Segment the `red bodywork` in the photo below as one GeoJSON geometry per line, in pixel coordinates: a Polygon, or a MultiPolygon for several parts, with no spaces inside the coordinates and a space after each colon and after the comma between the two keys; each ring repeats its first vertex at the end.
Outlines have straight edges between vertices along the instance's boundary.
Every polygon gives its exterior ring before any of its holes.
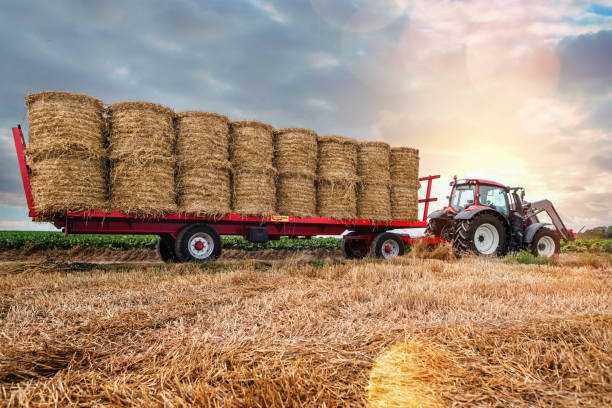
{"type": "MultiPolygon", "coordinates": [[[[265,217],[244,216],[239,214],[231,214],[221,217],[198,217],[181,214],[169,214],[161,216],[137,216],[114,210],[109,212],[96,211],[84,212],[68,212],[64,215],[58,215],[51,222],[58,228],[63,229],[65,234],[81,234],[85,233],[108,234],[170,234],[175,237],[181,229],[190,224],[204,223],[214,228],[221,235],[241,235],[246,237],[249,227],[267,227],[270,239],[277,239],[283,236],[308,238],[318,235],[341,235],[345,230],[360,231],[362,235],[350,237],[365,240],[368,245],[378,233],[393,229],[426,228],[429,203],[438,200],[430,196],[432,181],[440,177],[439,175],[418,178],[422,181],[427,181],[426,197],[418,201],[425,204],[422,221],[401,221],[377,222],[365,219],[352,219],[342,220],[320,217],[271,216],[265,217]]],[[[35,209],[30,182],[30,171],[27,165],[25,151],[25,142],[21,128],[12,128],[25,193],[30,217],[36,220],[41,219],[35,209]]],[[[441,238],[424,237],[431,244],[444,242],[441,238]]],[[[407,244],[413,244],[416,240],[406,235],[400,235],[407,244]]]]}

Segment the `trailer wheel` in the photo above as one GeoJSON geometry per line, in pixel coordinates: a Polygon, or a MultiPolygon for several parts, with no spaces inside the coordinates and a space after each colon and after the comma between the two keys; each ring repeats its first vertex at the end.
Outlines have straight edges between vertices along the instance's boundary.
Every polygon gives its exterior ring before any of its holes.
{"type": "Polygon", "coordinates": [[[182,229],[178,234],[175,245],[175,251],[178,259],[183,262],[196,261],[202,261],[217,258],[221,255],[222,245],[221,238],[215,229],[207,225],[201,224],[196,224],[182,229]]]}
{"type": "Polygon", "coordinates": [[[373,257],[377,257],[386,259],[403,255],[405,251],[405,244],[401,237],[395,233],[385,232],[376,236],[372,241],[370,248],[370,253],[373,257]]]}
{"type": "Polygon", "coordinates": [[[166,263],[174,262],[178,262],[175,252],[175,239],[169,234],[161,234],[157,242],[156,247],[156,251],[159,257],[166,263]]]}
{"type": "Polygon", "coordinates": [[[349,232],[342,238],[341,245],[342,253],[346,259],[361,259],[365,257],[367,253],[367,249],[360,247],[359,243],[354,240],[350,240],[345,239],[346,236],[350,236],[359,235],[359,232],[349,232]]]}
{"type": "Polygon", "coordinates": [[[560,254],[560,240],[558,234],[551,230],[546,228],[540,228],[536,233],[531,243],[530,248],[531,253],[535,256],[539,256],[550,257],[556,254],[560,254]]]}

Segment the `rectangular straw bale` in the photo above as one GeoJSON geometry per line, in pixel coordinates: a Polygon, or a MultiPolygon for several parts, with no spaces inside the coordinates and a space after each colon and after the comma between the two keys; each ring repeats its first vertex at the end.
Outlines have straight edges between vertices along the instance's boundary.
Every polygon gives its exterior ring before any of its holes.
{"type": "Polygon", "coordinates": [[[257,216],[268,216],[275,213],[276,201],[275,171],[271,168],[263,171],[247,170],[238,169],[233,171],[232,206],[233,212],[244,215],[257,216]]]}
{"type": "Polygon", "coordinates": [[[391,218],[391,204],[390,187],[388,183],[360,183],[358,190],[357,209],[357,218],[379,221],[389,221],[391,218]]]}
{"type": "Polygon", "coordinates": [[[357,184],[355,180],[340,180],[332,181],[321,179],[317,181],[317,216],[339,219],[352,219],[356,217],[357,213],[357,194],[356,190],[357,184]]]}
{"type": "Polygon", "coordinates": [[[414,221],[418,220],[418,189],[413,187],[395,186],[391,186],[391,216],[393,220],[401,220],[414,221]]]}
{"type": "Polygon", "coordinates": [[[278,176],[277,187],[277,214],[288,215],[302,217],[311,217],[316,215],[316,197],[315,180],[313,174],[287,173],[278,176]]]}
{"type": "Polygon", "coordinates": [[[293,173],[308,174],[313,178],[315,174],[317,165],[317,134],[313,131],[307,129],[295,128],[286,128],[275,131],[275,166],[279,174],[293,173]]]}

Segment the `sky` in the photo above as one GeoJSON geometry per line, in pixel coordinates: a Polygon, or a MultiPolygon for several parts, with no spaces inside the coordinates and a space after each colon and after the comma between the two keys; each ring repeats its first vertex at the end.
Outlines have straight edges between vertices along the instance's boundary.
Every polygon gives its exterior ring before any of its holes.
{"type": "Polygon", "coordinates": [[[420,175],[442,175],[434,184],[433,193],[440,199],[432,209],[444,205],[452,176],[486,178],[527,189],[527,200],[551,199],[569,227],[577,229],[612,224],[612,1],[550,0],[194,0],[52,1],[4,0],[0,18],[0,229],[47,229],[51,225],[30,223],[10,129],[20,122],[28,129],[24,96],[41,91],[68,91],[93,95],[108,104],[128,100],[144,100],[163,104],[177,110],[219,111],[234,120],[254,119],[279,127],[306,127],[320,133],[348,136],[361,140],[382,140],[394,146],[410,146],[420,149],[420,175]]]}

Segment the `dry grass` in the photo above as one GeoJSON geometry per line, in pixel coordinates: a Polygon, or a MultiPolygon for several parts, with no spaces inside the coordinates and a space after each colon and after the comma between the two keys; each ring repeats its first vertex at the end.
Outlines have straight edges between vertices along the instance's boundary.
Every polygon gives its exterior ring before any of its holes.
{"type": "Polygon", "coordinates": [[[419,344],[436,358],[432,361],[427,353],[415,361],[425,370],[414,378],[417,384],[432,375],[436,380],[427,383],[441,405],[530,406],[570,405],[601,406],[610,402],[610,331],[612,295],[610,267],[594,267],[588,264],[559,266],[508,265],[497,259],[466,259],[451,261],[405,257],[390,261],[306,262],[297,257],[278,262],[234,261],[198,265],[120,266],[69,272],[64,267],[16,270],[0,265],[0,367],[3,405],[88,405],[187,406],[196,404],[219,406],[367,406],[369,374],[381,355],[399,344],[419,344]]]}

